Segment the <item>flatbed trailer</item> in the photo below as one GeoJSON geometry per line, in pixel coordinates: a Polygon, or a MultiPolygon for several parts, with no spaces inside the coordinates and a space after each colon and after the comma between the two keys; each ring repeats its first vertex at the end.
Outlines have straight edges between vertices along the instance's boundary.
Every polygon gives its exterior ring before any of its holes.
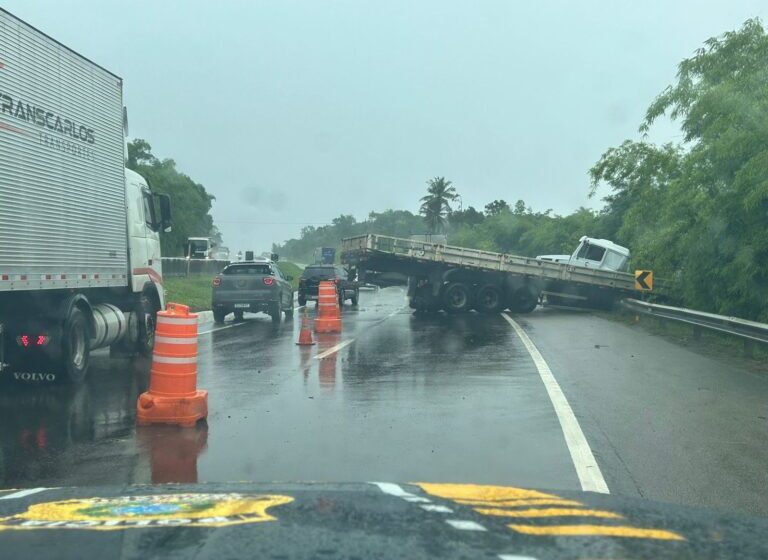
{"type": "Polygon", "coordinates": [[[534,309],[545,291],[558,293],[577,292],[592,307],[609,307],[618,298],[636,293],[634,275],[629,273],[571,265],[533,258],[375,234],[369,234],[342,239],[341,262],[357,269],[359,280],[365,281],[366,271],[398,273],[408,276],[408,292],[411,308],[432,311],[443,309],[449,312],[464,312],[473,308],[481,312],[495,312],[507,308],[514,312],[529,312],[534,309]]]}

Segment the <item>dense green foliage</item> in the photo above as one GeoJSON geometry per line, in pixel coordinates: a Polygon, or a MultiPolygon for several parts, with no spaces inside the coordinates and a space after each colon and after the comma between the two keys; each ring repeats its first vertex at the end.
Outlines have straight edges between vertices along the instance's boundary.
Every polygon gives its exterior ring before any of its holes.
{"type": "Polygon", "coordinates": [[[167,256],[183,256],[187,237],[210,237],[220,244],[220,235],[210,214],[214,197],[207,192],[204,186],[194,181],[187,175],[177,170],[174,160],[170,159],[159,160],[152,154],[150,144],[141,138],[128,143],[128,161],[126,166],[142,175],[149,183],[154,191],[170,195],[173,215],[173,232],[161,234],[162,255],[167,256]]]}
{"type": "MultiPolygon", "coordinates": [[[[445,229],[451,244],[526,255],[571,253],[581,235],[609,238],[631,249],[635,268],[648,268],[671,283],[670,293],[678,302],[689,307],[768,322],[768,89],[768,37],[759,20],[749,20],[739,29],[708,40],[692,57],[680,63],[676,81],[653,101],[639,130],[645,134],[657,119],[665,115],[681,125],[683,142],[660,145],[630,140],[607,150],[590,171],[592,195],[602,185],[611,190],[600,213],[582,208],[567,216],[532,211],[520,200],[512,207],[503,200],[490,201],[481,212],[472,207],[451,211],[449,203],[457,197],[454,190],[447,196],[431,185],[421,202],[425,223],[408,212],[390,210],[357,224],[352,216],[342,216],[324,228],[304,228],[300,240],[292,240],[277,249],[292,257],[308,259],[314,246],[337,246],[342,236],[371,232],[401,236],[445,229]]],[[[440,190],[451,183],[440,178],[440,190]]]]}

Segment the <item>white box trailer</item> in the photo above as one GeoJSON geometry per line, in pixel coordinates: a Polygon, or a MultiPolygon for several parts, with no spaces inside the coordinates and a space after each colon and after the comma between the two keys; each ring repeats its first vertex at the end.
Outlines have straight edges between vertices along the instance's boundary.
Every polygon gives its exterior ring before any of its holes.
{"type": "Polygon", "coordinates": [[[122,79],[0,8],[0,324],[3,334],[0,349],[0,369],[47,368],[81,380],[87,369],[89,351],[100,346],[143,342],[144,351],[153,343],[154,314],[163,302],[159,231],[170,227],[170,207],[167,199],[154,195],[140,175],[126,171],[122,79]]]}

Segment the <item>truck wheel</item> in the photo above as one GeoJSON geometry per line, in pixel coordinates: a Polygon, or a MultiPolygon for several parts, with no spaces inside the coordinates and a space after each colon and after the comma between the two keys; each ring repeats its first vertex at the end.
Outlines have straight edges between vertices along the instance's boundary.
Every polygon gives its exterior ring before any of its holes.
{"type": "Polygon", "coordinates": [[[138,319],[138,330],[137,351],[142,355],[148,357],[152,355],[155,339],[155,333],[158,308],[153,304],[151,299],[146,295],[142,295],[136,306],[136,312],[138,319]]]}
{"type": "Polygon", "coordinates": [[[236,310],[235,312],[234,310],[234,317],[235,321],[243,321],[244,317],[244,312],[240,310],[236,310]]]}
{"type": "Polygon", "coordinates": [[[73,307],[67,319],[64,324],[62,342],[62,350],[61,363],[59,369],[69,383],[79,383],[83,381],[87,372],[90,356],[88,322],[83,312],[78,307],[73,307]]]}
{"type": "Polygon", "coordinates": [[[523,287],[518,289],[513,295],[509,306],[510,310],[515,313],[529,313],[533,311],[538,304],[538,297],[527,288],[523,287]]]}
{"type": "Polygon", "coordinates": [[[213,314],[214,322],[218,324],[219,324],[223,323],[227,314],[226,310],[222,309],[215,309],[213,310],[213,314]]]}
{"type": "Polygon", "coordinates": [[[502,308],[502,295],[501,291],[498,287],[491,285],[488,285],[481,287],[476,296],[475,307],[479,312],[489,314],[498,313],[502,308]]]}
{"type": "Polygon", "coordinates": [[[470,307],[470,295],[469,288],[463,283],[456,282],[448,285],[443,294],[443,306],[446,311],[450,313],[463,313],[468,311],[470,307]]]}

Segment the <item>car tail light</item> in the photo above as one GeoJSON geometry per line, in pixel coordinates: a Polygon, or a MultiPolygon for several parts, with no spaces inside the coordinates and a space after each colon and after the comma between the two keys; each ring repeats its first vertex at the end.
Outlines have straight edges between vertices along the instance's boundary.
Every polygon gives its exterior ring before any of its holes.
{"type": "Polygon", "coordinates": [[[215,277],[213,280],[213,286],[215,286],[216,287],[221,285],[221,278],[219,277],[215,277]]]}
{"type": "Polygon", "coordinates": [[[273,285],[274,281],[274,278],[270,277],[265,277],[263,280],[264,284],[268,286],[269,286],[273,285]]]}

